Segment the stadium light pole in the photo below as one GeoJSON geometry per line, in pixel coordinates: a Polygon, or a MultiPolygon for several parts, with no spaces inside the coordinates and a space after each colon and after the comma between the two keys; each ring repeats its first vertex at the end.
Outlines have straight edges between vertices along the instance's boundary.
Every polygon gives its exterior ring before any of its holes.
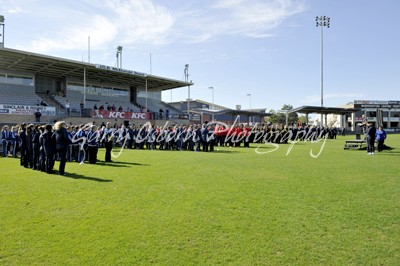
{"type": "MultiPolygon", "coordinates": [[[[251,94],[249,93],[250,94],[246,94],[246,96],[249,96],[249,110],[251,113],[251,94]]],[[[250,124],[252,122],[251,117],[249,114],[249,118],[250,124]]]]}
{"type": "MultiPolygon", "coordinates": [[[[323,28],[325,27],[330,28],[330,17],[324,16],[319,16],[321,17],[316,16],[316,27],[320,27],[321,28],[321,32],[320,36],[321,40],[320,42],[321,48],[320,47],[321,57],[321,79],[320,83],[321,87],[321,107],[323,107],[324,106],[323,101],[323,28]]],[[[321,112],[321,127],[323,124],[323,115],[321,112]]]]}
{"type": "MultiPolygon", "coordinates": [[[[189,68],[189,64],[185,64],[184,75],[185,79],[185,83],[186,81],[188,84],[189,80],[188,80],[189,78],[189,74],[188,70],[189,68]]],[[[189,118],[190,101],[190,85],[188,85],[188,91],[187,108],[187,112],[189,118]]]]}
{"type": "Polygon", "coordinates": [[[5,26],[4,22],[5,20],[3,15],[0,15],[0,26],[1,30],[0,35],[0,48],[4,48],[4,42],[5,26]]]}
{"type": "Polygon", "coordinates": [[[212,114],[212,119],[214,122],[214,108],[215,110],[214,101],[214,87],[211,86],[208,88],[212,90],[212,111],[213,109],[212,114]]]}
{"type": "Polygon", "coordinates": [[[117,68],[122,68],[122,53],[123,47],[121,46],[117,46],[117,48],[115,49],[117,49],[116,53],[117,61],[116,66],[117,64],[117,68]]]}
{"type": "Polygon", "coordinates": [[[145,102],[145,108],[146,108],[145,112],[147,112],[148,108],[148,83],[147,74],[145,74],[145,91],[146,95],[145,102]]]}

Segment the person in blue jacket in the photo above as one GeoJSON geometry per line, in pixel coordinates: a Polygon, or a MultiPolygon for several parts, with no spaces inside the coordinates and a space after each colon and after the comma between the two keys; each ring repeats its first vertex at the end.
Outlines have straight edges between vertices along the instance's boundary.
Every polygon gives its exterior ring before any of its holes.
{"type": "Polygon", "coordinates": [[[378,148],[378,152],[384,151],[383,150],[384,146],[384,142],[386,138],[386,134],[385,130],[384,130],[382,125],[381,125],[376,132],[376,139],[378,143],[377,150],[378,148]]]}
{"type": "Polygon", "coordinates": [[[1,134],[2,146],[3,152],[3,156],[6,157],[8,156],[8,144],[11,139],[11,134],[10,134],[8,125],[4,125],[6,126],[3,126],[1,134]]]}

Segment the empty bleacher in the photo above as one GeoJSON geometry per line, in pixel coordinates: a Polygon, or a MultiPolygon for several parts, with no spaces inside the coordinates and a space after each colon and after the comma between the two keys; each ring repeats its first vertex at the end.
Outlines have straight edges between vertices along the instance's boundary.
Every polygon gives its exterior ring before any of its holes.
{"type": "MultiPolygon", "coordinates": [[[[168,109],[170,115],[177,115],[181,113],[180,110],[177,109],[161,101],[158,101],[154,99],[148,98],[147,101],[147,109],[151,111],[152,112],[158,113],[161,108],[164,112],[168,109]]],[[[145,107],[146,105],[146,98],[142,98],[141,97],[137,98],[137,103],[142,106],[145,107]]]]}
{"type": "Polygon", "coordinates": [[[26,85],[6,84],[0,84],[0,104],[26,105],[33,106],[39,104],[42,100],[35,92],[35,87],[26,85]]]}

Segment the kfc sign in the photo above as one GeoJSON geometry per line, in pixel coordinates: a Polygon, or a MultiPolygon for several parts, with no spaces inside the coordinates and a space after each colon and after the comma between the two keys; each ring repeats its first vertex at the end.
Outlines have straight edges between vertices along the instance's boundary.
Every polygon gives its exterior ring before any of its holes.
{"type": "Polygon", "coordinates": [[[133,119],[150,120],[151,118],[151,113],[145,112],[147,113],[133,112],[128,112],[108,111],[104,111],[94,110],[92,117],[97,118],[105,118],[124,119],[133,119]]]}

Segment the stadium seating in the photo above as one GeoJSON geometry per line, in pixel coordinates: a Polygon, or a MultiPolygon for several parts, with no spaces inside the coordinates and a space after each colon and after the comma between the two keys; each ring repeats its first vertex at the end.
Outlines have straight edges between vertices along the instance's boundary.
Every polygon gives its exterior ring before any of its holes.
{"type": "MultiPolygon", "coordinates": [[[[155,112],[158,113],[161,108],[165,113],[165,110],[168,109],[170,114],[172,115],[176,114],[180,114],[181,112],[177,109],[161,101],[156,101],[158,100],[148,98],[147,101],[147,110],[148,108],[151,112],[155,112]]],[[[146,106],[146,100],[147,99],[139,97],[141,98],[137,98],[137,102],[142,106],[146,106]]]]}
{"type": "Polygon", "coordinates": [[[0,104],[26,105],[35,106],[43,100],[35,93],[35,88],[32,86],[23,85],[9,84],[0,84],[0,104]]]}

